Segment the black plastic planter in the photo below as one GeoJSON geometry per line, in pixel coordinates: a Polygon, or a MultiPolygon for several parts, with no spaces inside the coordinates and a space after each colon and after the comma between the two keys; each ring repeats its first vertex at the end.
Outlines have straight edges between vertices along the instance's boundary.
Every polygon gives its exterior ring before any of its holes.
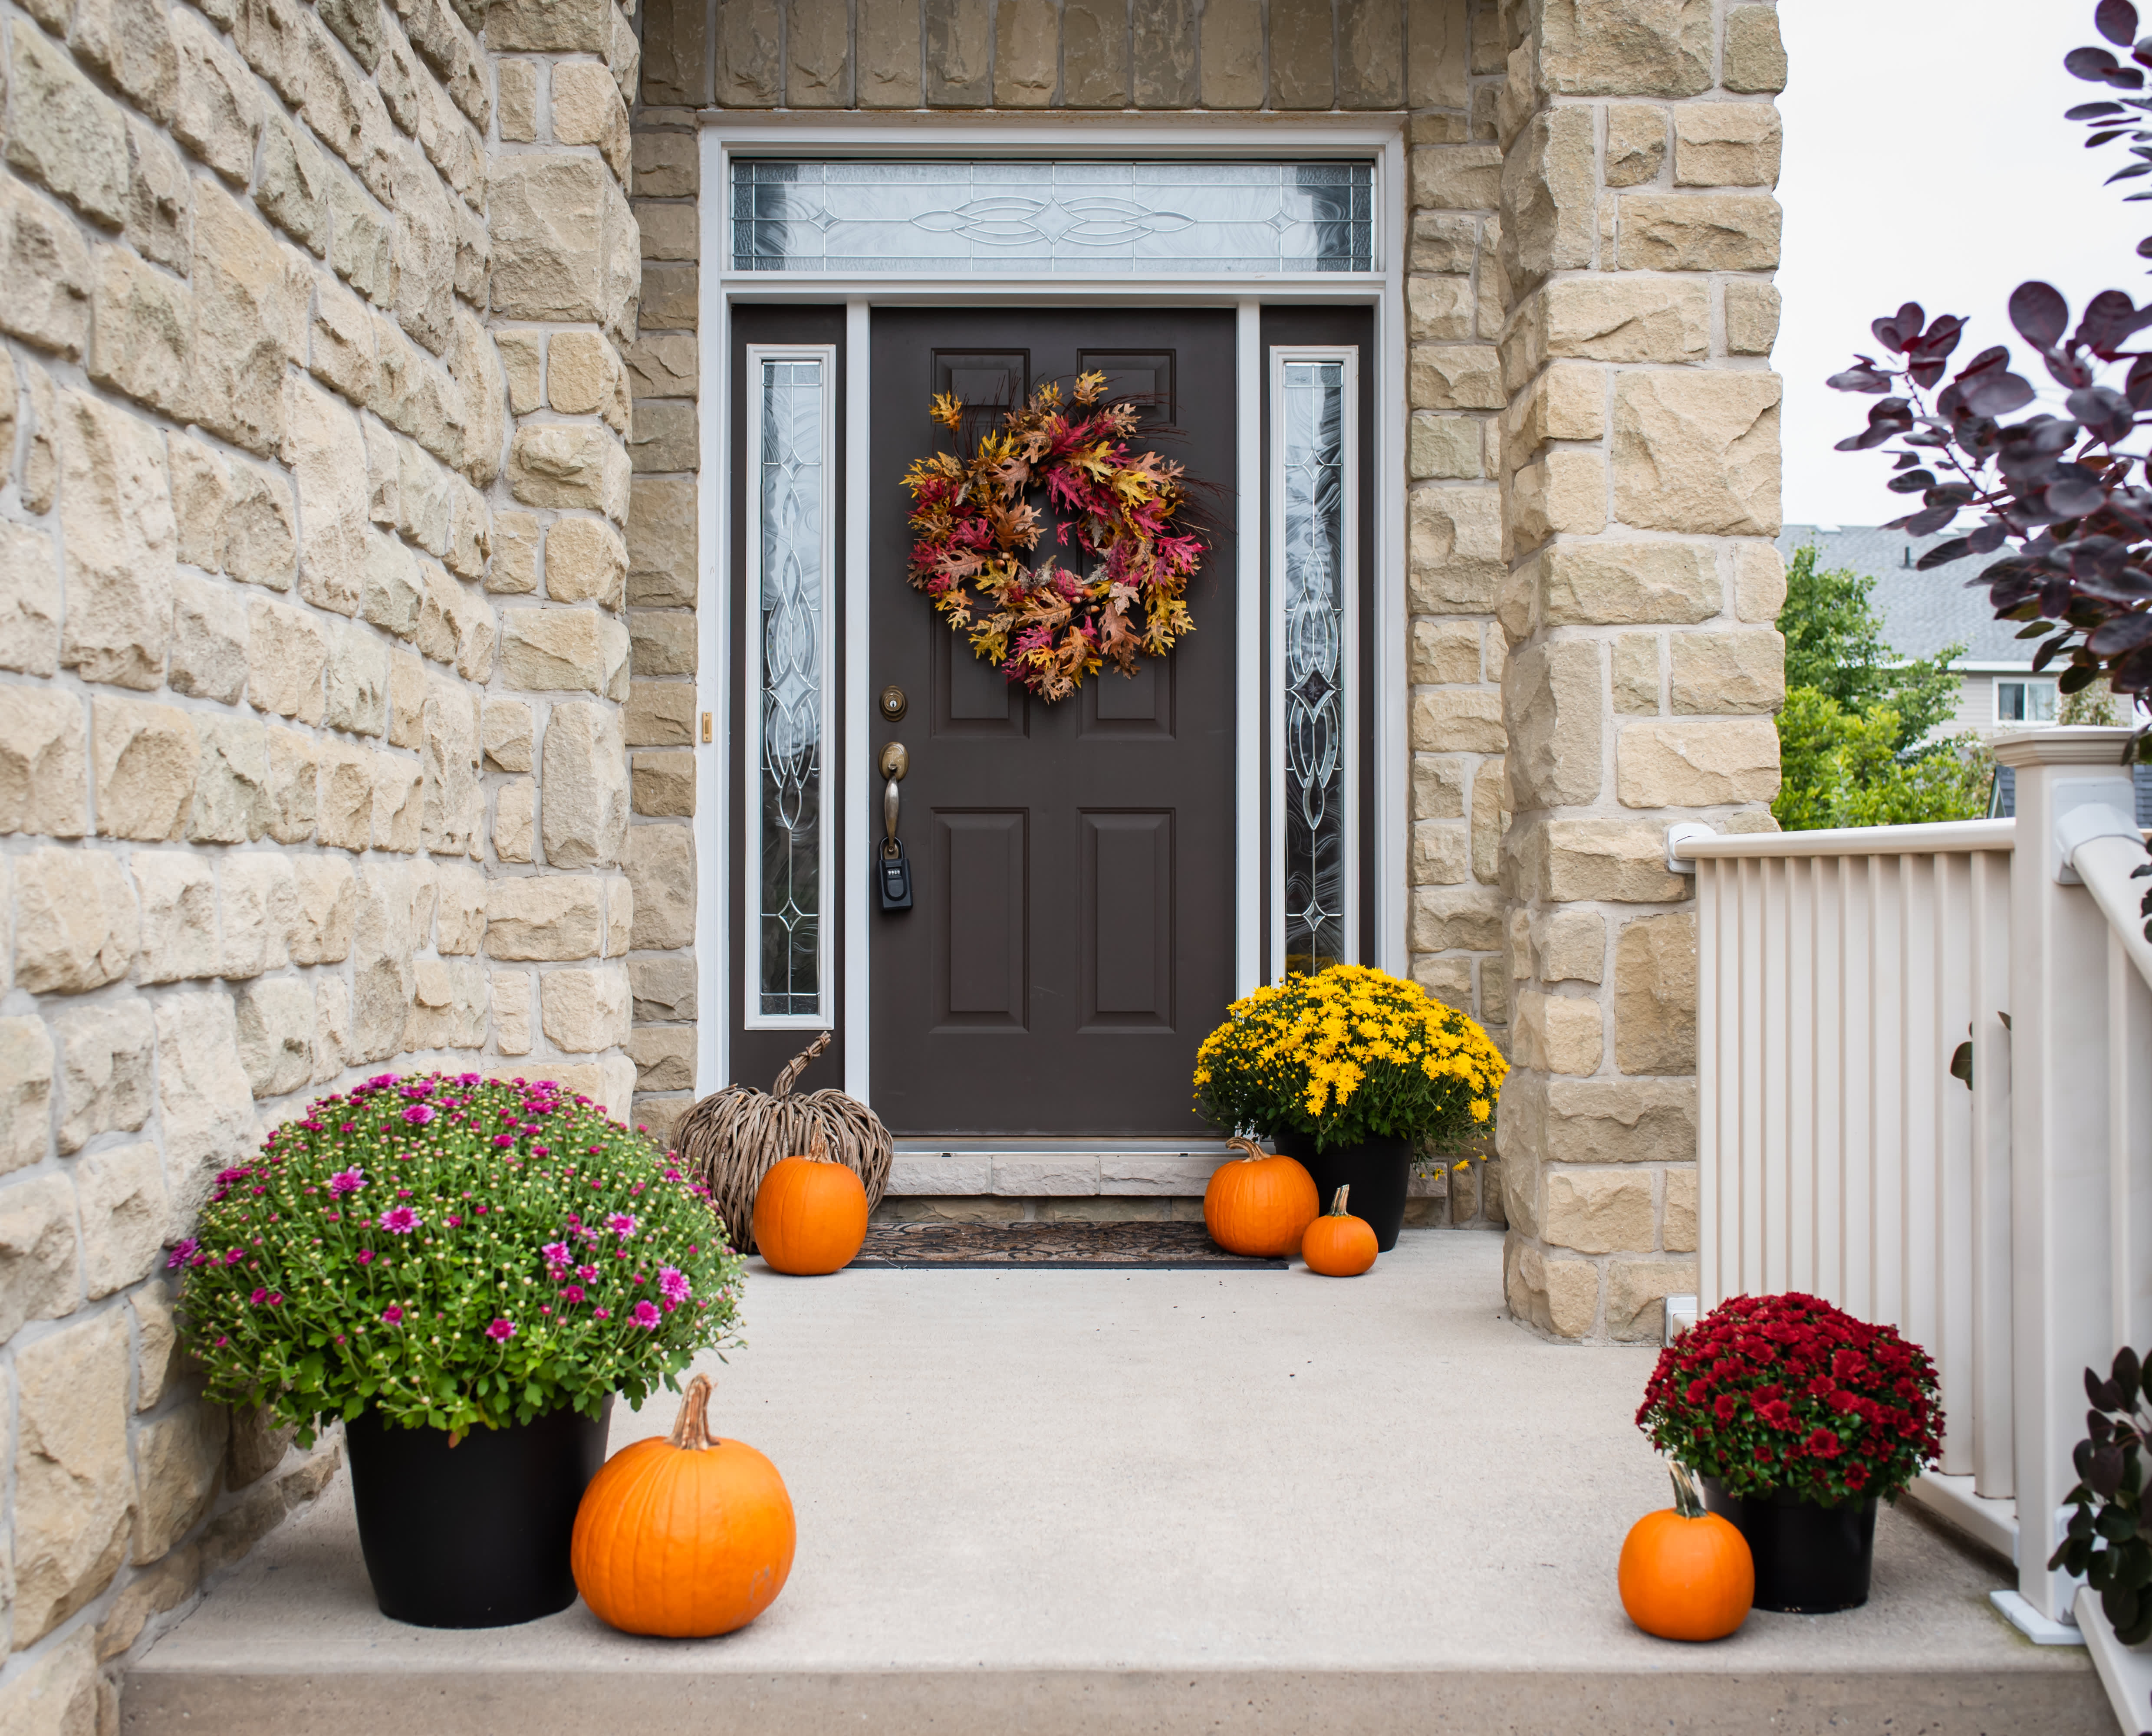
{"type": "Polygon", "coordinates": [[[566,1409],[502,1429],[473,1429],[453,1448],[443,1431],[384,1425],[372,1410],[347,1424],[346,1434],[363,1554],[380,1610],[390,1618],[414,1625],[449,1628],[490,1627],[529,1621],[566,1609],[577,1596],[570,1561],[573,1524],[582,1493],[605,1459],[610,1398],[596,1421],[566,1409]]]}
{"type": "Polygon", "coordinates": [[[1703,1480],[1707,1508],[1732,1522],[1748,1542],[1755,1570],[1754,1607],[1782,1612],[1823,1613],[1858,1607],[1868,1600],[1873,1560],[1876,1500],[1828,1509],[1786,1491],[1747,1498],[1731,1495],[1717,1479],[1703,1480]]]}
{"type": "Polygon", "coordinates": [[[1317,1155],[1312,1139],[1289,1131],[1279,1132],[1274,1141],[1279,1152],[1302,1162],[1316,1182],[1319,1210],[1328,1211],[1338,1185],[1350,1185],[1348,1211],[1368,1223],[1375,1233],[1379,1251],[1392,1250],[1402,1227],[1413,1160],[1412,1143],[1403,1140],[1373,1140],[1317,1155]]]}

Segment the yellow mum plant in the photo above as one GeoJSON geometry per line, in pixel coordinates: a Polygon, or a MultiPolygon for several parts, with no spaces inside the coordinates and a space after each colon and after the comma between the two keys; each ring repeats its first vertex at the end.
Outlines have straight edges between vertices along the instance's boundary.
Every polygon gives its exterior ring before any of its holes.
{"type": "Polygon", "coordinates": [[[1256,990],[1230,1006],[1226,1020],[1204,1040],[1193,1080],[1199,1113],[1226,1130],[1271,1136],[1287,1129],[1305,1134],[1323,1152],[1375,1139],[1430,1140],[1444,1146],[1487,1130],[1507,1065],[1483,1029],[1465,1014],[1429,998],[1418,986],[1370,967],[1341,965],[1256,990]]]}

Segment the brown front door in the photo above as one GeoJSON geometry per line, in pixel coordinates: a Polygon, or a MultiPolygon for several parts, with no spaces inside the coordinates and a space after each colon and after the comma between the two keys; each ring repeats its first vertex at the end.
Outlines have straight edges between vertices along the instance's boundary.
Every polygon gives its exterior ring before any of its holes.
{"type": "Polygon", "coordinates": [[[910,753],[900,820],[915,880],[913,908],[889,914],[870,906],[872,1102],[899,1135],[1202,1136],[1190,1103],[1195,1049],[1231,998],[1234,917],[1235,322],[1231,311],[940,311],[878,310],[871,331],[870,690],[901,689],[908,706],[900,722],[876,718],[874,746],[901,741],[910,753]],[[1210,545],[1190,597],[1198,630],[1131,680],[1107,667],[1069,699],[1049,705],[1005,683],[906,581],[909,497],[896,479],[945,435],[926,417],[931,394],[952,391],[983,411],[1089,368],[1107,373],[1114,395],[1144,404],[1139,442],[1185,465],[1210,545]]]}

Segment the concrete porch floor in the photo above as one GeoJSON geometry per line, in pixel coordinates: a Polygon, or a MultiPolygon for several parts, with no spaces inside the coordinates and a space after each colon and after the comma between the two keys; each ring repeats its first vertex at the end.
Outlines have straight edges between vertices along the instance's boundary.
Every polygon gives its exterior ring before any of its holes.
{"type": "MultiPolygon", "coordinates": [[[[357,1547],[347,1480],[236,1567],[129,1675],[122,1726],[134,1736],[217,1728],[235,1736],[342,1736],[355,1727],[445,1736],[510,1729],[703,1732],[713,1722],[759,1736],[859,1731],[1169,1736],[1200,1732],[1774,1733],[1868,1732],[2068,1736],[2114,1728],[2085,1652],[2026,1643],[1986,1601],[2007,1571],[1905,1509],[1880,1515],[1874,1596],[1865,1610],[1824,1618],[1754,1614],[1739,1635],[1709,1647],[1653,1642],[1629,1626],[1615,1596],[1614,1561],[1629,1523],[1669,1499],[1663,1475],[1631,1419],[1654,1352],[1545,1344],[1502,1317],[1498,1237],[1410,1231],[1367,1277],[1343,1283],[1291,1272],[878,1270],[799,1282],[750,1266],[746,1347],[718,1368],[714,1425],[768,1452],[785,1475],[799,1514],[799,1556],[779,1602],[749,1630],[705,1643],[637,1641],[607,1630],[581,1607],[523,1627],[458,1634],[397,1626],[374,1610],[357,1547]]],[[[615,1444],[670,1426],[671,1394],[616,1422],[615,1444]]]]}

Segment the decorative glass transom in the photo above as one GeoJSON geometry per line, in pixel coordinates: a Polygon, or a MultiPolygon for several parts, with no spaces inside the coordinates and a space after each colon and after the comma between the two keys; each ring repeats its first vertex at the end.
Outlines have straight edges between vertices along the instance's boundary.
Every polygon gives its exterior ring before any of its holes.
{"type": "Polygon", "coordinates": [[[1288,972],[1312,972],[1347,960],[1346,691],[1348,634],[1346,556],[1348,379],[1343,360],[1287,360],[1280,366],[1276,442],[1282,533],[1278,555],[1282,571],[1284,796],[1282,881],[1285,967],[1288,972]]]}
{"type": "Polygon", "coordinates": [[[1364,162],[877,161],[736,160],[732,168],[732,264],[736,271],[1054,276],[1134,271],[1152,273],[1284,273],[1368,272],[1376,269],[1373,165],[1364,162]]]}
{"type": "Polygon", "coordinates": [[[830,366],[823,358],[763,358],[754,363],[753,451],[756,459],[753,642],[757,816],[752,825],[761,869],[756,881],[758,997],[749,1009],[766,1018],[827,1018],[826,890],[829,883],[824,796],[828,678],[826,576],[830,550],[830,366]]]}

